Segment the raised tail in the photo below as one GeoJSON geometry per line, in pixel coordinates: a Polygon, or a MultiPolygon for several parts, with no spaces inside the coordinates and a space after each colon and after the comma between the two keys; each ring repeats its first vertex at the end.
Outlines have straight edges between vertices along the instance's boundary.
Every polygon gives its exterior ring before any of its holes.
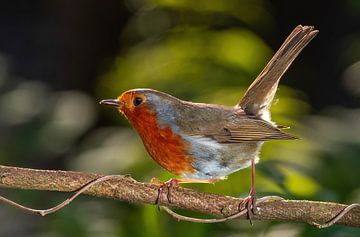
{"type": "Polygon", "coordinates": [[[279,80],[294,60],[302,50],[315,36],[318,32],[318,30],[314,30],[314,26],[303,26],[299,25],[292,31],[280,48],[255,80],[250,86],[237,106],[241,107],[247,114],[260,117],[266,116],[270,107],[277,89],[279,80]]]}

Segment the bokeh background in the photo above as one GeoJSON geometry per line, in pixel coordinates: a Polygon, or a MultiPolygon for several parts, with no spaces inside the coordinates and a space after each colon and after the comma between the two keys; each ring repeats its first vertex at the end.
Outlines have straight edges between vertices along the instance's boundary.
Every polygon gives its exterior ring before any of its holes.
{"type": "MultiPolygon", "coordinates": [[[[321,33],[308,45],[283,78],[272,110],[274,122],[292,126],[291,133],[301,136],[302,140],[267,142],[264,148],[257,169],[256,185],[259,196],[271,194],[296,199],[324,200],[345,203],[360,202],[360,0],[321,1],[217,0],[111,0],[104,1],[88,0],[15,0],[0,2],[0,164],[45,169],[60,169],[115,174],[131,174],[136,180],[147,181],[154,177],[164,180],[172,177],[151,160],[133,129],[114,109],[100,107],[97,103],[100,99],[113,98],[125,90],[138,87],[148,87],[164,91],[186,100],[234,105],[294,27],[299,24],[315,25],[321,33]]],[[[207,236],[211,237],[226,236],[360,236],[359,229],[335,226],[321,231],[302,223],[255,222],[253,227],[246,221],[230,221],[218,224],[195,224],[175,221],[154,206],[130,204],[83,196],[62,210],[44,218],[31,215],[0,203],[0,236],[42,236],[53,237],[72,236],[83,237],[148,236],[207,236]]],[[[214,185],[191,185],[187,186],[199,190],[236,196],[246,196],[250,187],[250,170],[243,170],[214,185]]],[[[63,200],[68,195],[56,193],[0,189],[0,194],[32,207],[47,208],[63,200]]]]}

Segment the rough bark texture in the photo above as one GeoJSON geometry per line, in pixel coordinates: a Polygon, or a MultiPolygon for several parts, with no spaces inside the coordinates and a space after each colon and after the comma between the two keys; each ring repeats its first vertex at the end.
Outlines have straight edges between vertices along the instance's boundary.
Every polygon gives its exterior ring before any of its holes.
{"type": "MultiPolygon", "coordinates": [[[[11,188],[54,191],[65,192],[72,192],[95,179],[104,175],[66,171],[61,171],[39,170],[4,166],[0,166],[0,187],[5,188],[11,188]]],[[[313,222],[322,223],[327,222],[343,210],[347,206],[342,204],[323,202],[300,200],[278,200],[280,201],[268,202],[259,204],[260,212],[252,219],[259,220],[291,221],[313,223],[313,222]]],[[[241,201],[241,199],[196,191],[179,187],[174,187],[171,192],[172,202],[168,203],[166,198],[163,198],[163,205],[183,209],[224,217],[234,214],[238,211],[238,206],[241,201]]],[[[135,203],[155,204],[158,192],[158,186],[153,184],[141,183],[127,176],[120,176],[115,180],[111,180],[100,183],[93,186],[88,190],[84,192],[84,194],[135,203]]],[[[355,207],[350,211],[341,219],[336,223],[343,225],[356,227],[360,227],[360,207],[355,207]]],[[[240,218],[247,218],[245,215],[240,218]]]]}

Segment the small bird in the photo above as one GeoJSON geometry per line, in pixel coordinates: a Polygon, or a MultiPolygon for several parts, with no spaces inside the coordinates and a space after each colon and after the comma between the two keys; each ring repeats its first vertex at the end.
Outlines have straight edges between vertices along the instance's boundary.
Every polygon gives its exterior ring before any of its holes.
{"type": "Polygon", "coordinates": [[[302,50],[314,37],[319,32],[311,26],[303,26],[299,25],[291,33],[277,52],[248,89],[238,104],[233,107],[184,101],[163,92],[150,89],[135,89],[124,92],[116,99],[101,100],[100,104],[115,107],[124,115],[140,136],[147,151],[158,164],[168,171],[182,178],[172,179],[160,184],[159,196],[164,186],[170,187],[180,183],[214,183],[239,170],[251,166],[252,168],[252,184],[250,194],[245,200],[245,204],[249,211],[256,209],[256,194],[254,182],[255,170],[255,165],[259,160],[259,153],[264,141],[273,140],[289,140],[297,138],[281,130],[285,126],[280,126],[272,122],[269,109],[273,100],[280,79],[287,69],[302,50]]]}

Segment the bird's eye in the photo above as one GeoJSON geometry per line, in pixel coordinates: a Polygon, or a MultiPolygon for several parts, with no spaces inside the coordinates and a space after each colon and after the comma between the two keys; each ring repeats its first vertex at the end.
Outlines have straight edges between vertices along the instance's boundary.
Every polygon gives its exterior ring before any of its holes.
{"type": "Polygon", "coordinates": [[[135,97],[133,101],[134,106],[139,106],[143,101],[143,99],[139,97],[135,97]]]}

